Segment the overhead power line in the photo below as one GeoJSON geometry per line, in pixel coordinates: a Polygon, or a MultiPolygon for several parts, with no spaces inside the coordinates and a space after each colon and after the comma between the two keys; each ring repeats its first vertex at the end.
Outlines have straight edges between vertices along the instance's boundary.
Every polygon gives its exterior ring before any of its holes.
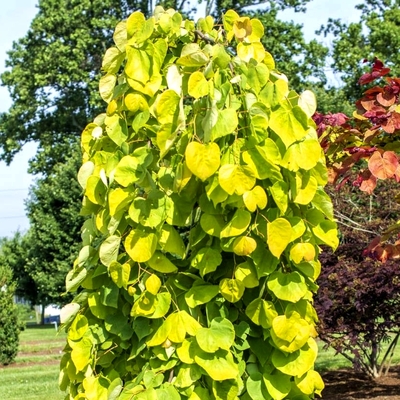
{"type": "Polygon", "coordinates": [[[5,192],[20,191],[26,191],[30,189],[28,188],[20,188],[16,189],[0,189],[0,192],[5,192]]]}
{"type": "Polygon", "coordinates": [[[19,216],[6,216],[0,217],[0,219],[12,219],[23,218],[27,218],[26,215],[23,215],[19,216]]]}

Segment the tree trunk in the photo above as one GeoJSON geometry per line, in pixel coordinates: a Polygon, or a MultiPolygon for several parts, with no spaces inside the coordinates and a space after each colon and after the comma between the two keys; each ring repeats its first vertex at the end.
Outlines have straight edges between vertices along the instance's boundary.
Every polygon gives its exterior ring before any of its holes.
{"type": "Polygon", "coordinates": [[[42,307],[41,314],[41,325],[44,325],[45,311],[46,306],[47,305],[43,304],[40,306],[42,307]]]}

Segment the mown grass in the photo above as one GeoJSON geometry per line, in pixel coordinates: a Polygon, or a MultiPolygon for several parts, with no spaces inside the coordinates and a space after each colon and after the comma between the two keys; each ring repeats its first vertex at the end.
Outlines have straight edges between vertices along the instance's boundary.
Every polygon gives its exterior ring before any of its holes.
{"type": "MultiPolygon", "coordinates": [[[[60,351],[65,342],[65,333],[56,334],[54,326],[49,325],[42,327],[30,327],[21,333],[20,340],[20,350],[15,364],[4,368],[0,368],[0,399],[15,400],[63,400],[65,396],[58,388],[58,379],[59,367],[58,363],[61,357],[60,351]]],[[[351,363],[340,354],[335,354],[334,349],[323,349],[324,344],[319,341],[319,355],[316,364],[316,369],[320,372],[344,368],[351,368],[351,363]]],[[[393,361],[393,365],[400,364],[400,346],[397,347],[393,361]]]]}
{"type": "MultiPolygon", "coordinates": [[[[321,341],[318,342],[319,350],[318,357],[316,361],[315,368],[317,371],[322,372],[330,370],[335,370],[343,368],[352,368],[352,363],[348,360],[341,354],[336,354],[335,350],[331,348],[326,349],[324,348],[325,344],[321,341]]],[[[400,365],[400,343],[396,348],[390,365],[400,365]]],[[[380,361],[381,361],[389,344],[390,343],[384,343],[383,348],[380,355],[380,361]]]]}
{"type": "Polygon", "coordinates": [[[53,325],[46,325],[40,326],[27,327],[20,335],[20,345],[19,352],[14,364],[0,369],[0,399],[15,400],[63,400],[65,396],[58,388],[59,361],[61,357],[60,351],[65,343],[65,333],[57,334],[53,325]]]}
{"type": "Polygon", "coordinates": [[[62,400],[65,396],[58,388],[58,375],[59,371],[58,364],[52,365],[37,365],[17,367],[11,367],[0,370],[0,398],[10,400],[42,400],[46,399],[51,400],[62,400]]]}

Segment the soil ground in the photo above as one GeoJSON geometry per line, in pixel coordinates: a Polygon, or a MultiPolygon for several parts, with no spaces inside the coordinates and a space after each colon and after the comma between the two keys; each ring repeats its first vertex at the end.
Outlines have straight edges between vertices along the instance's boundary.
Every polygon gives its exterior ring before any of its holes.
{"type": "Polygon", "coordinates": [[[367,400],[371,399],[378,400],[400,400],[400,366],[396,366],[391,368],[388,375],[377,380],[370,380],[362,374],[349,370],[341,370],[331,371],[321,374],[325,383],[325,388],[322,394],[322,400],[367,400]]]}

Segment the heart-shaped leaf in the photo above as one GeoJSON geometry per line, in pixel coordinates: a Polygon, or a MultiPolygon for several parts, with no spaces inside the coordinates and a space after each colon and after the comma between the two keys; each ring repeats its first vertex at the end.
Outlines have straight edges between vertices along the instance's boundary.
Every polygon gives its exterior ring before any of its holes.
{"type": "Polygon", "coordinates": [[[267,243],[271,252],[275,257],[279,258],[290,242],[292,237],[292,228],[290,223],[286,219],[282,218],[278,218],[272,222],[267,224],[267,243]]]}
{"type": "Polygon", "coordinates": [[[186,162],[187,166],[192,173],[200,179],[204,181],[213,175],[218,169],[220,165],[220,151],[219,146],[215,143],[203,144],[196,142],[192,142],[188,144],[185,152],[186,162]]]}
{"type": "Polygon", "coordinates": [[[222,165],[219,171],[219,184],[228,194],[232,195],[235,193],[240,196],[246,192],[251,190],[255,184],[256,180],[254,172],[250,167],[246,166],[231,164],[222,165]]]}

